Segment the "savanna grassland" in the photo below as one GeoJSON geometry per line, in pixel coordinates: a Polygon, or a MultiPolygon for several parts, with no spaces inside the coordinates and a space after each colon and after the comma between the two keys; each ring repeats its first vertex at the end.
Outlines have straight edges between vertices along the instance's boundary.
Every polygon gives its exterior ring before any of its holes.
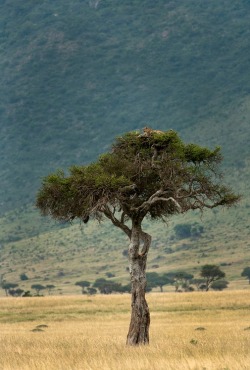
{"type": "Polygon", "coordinates": [[[150,345],[145,347],[126,347],[125,342],[130,314],[130,295],[87,296],[24,298],[0,298],[1,353],[0,370],[7,370],[60,370],[78,369],[91,370],[124,370],[128,369],[141,370],[184,370],[188,369],[207,370],[238,370],[249,369],[250,357],[249,351],[250,337],[250,312],[249,308],[250,290],[240,291],[212,292],[204,293],[199,292],[178,294],[174,293],[152,293],[147,296],[151,311],[151,332],[150,345]]]}

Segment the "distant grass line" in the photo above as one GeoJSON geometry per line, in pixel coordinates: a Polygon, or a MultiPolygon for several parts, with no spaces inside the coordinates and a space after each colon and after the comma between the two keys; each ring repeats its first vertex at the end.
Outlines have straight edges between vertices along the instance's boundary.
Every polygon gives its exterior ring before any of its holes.
{"type": "Polygon", "coordinates": [[[0,299],[1,325],[0,343],[1,347],[1,370],[113,370],[199,370],[203,369],[216,370],[249,370],[250,310],[249,312],[250,291],[236,291],[197,293],[148,293],[148,300],[151,310],[150,346],[132,348],[126,347],[125,342],[130,316],[130,298],[129,294],[88,297],[84,296],[31,298],[24,299],[6,298],[0,299]],[[18,321],[17,315],[23,319],[18,321]],[[29,315],[33,321],[27,320],[29,315]]]}

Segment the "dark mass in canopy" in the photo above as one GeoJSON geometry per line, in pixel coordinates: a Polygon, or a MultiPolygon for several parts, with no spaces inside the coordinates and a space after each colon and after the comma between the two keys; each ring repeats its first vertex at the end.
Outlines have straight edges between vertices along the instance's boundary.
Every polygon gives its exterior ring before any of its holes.
{"type": "Polygon", "coordinates": [[[90,219],[101,220],[105,217],[122,230],[129,238],[130,242],[128,250],[130,275],[131,279],[131,318],[127,341],[127,345],[149,344],[149,330],[150,318],[149,309],[145,298],[146,284],[146,264],[148,252],[151,244],[151,236],[142,230],[142,222],[145,217],[156,219],[165,219],[175,214],[184,213],[190,210],[198,210],[202,211],[206,208],[213,208],[219,206],[231,206],[239,201],[240,197],[232,192],[230,188],[222,184],[222,178],[218,168],[222,159],[219,147],[213,150],[194,144],[185,144],[174,130],[164,132],[145,128],[142,133],[138,132],[129,132],[117,138],[109,152],[100,156],[96,162],[85,166],[73,166],[67,176],[61,171],[46,177],[38,194],[36,203],[44,215],[49,215],[58,220],[70,221],[76,217],[86,223],[90,219]]]}

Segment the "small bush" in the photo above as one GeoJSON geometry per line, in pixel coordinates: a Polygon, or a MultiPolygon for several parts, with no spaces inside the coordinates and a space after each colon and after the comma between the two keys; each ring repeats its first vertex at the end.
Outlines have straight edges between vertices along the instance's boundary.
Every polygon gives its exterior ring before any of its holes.
{"type": "Polygon", "coordinates": [[[23,274],[20,274],[20,280],[25,281],[29,279],[27,275],[25,273],[21,273],[23,274]]]}

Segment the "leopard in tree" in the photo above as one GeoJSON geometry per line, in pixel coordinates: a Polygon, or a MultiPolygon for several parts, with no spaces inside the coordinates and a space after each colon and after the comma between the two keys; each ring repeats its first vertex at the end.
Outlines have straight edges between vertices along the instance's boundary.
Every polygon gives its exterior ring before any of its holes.
{"type": "Polygon", "coordinates": [[[144,127],[143,130],[143,134],[140,136],[148,137],[155,133],[158,134],[163,134],[164,132],[159,130],[155,130],[151,128],[147,127],[144,127]]]}

